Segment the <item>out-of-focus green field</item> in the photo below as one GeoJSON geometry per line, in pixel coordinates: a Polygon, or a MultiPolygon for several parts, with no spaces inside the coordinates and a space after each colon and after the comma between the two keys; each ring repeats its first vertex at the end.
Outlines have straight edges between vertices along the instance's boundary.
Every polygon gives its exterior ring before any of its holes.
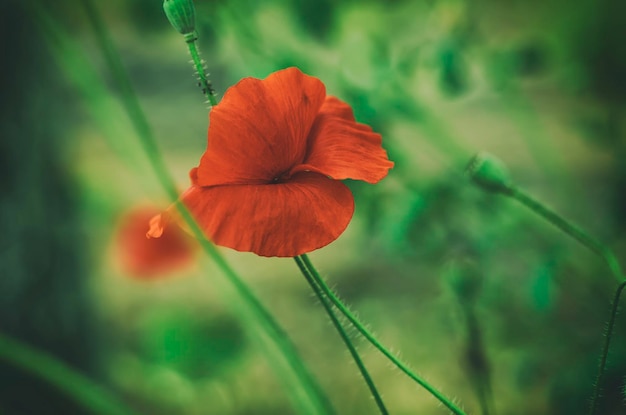
{"type": "MultiPolygon", "coordinates": [[[[626,4],[618,0],[521,2],[442,0],[383,1],[277,0],[264,2],[197,0],[196,5],[201,49],[218,96],[244,76],[262,77],[291,65],[324,81],[327,91],[352,105],[357,119],[379,131],[395,167],[379,185],[350,182],[357,208],[348,230],[334,243],[309,255],[327,280],[382,341],[469,414],[483,414],[486,401],[492,415],[583,414],[587,411],[616,281],[599,258],[514,201],[477,189],[463,174],[466,163],[479,150],[495,154],[507,164],[516,183],[610,247],[623,259],[625,247],[626,119],[626,4]]],[[[139,413],[154,415],[292,414],[296,412],[258,345],[232,311],[230,289],[215,265],[204,255],[182,272],[154,281],[139,281],[126,275],[115,254],[114,235],[120,215],[137,205],[169,205],[146,160],[80,2],[64,0],[31,8],[12,0],[0,5],[5,62],[0,117],[0,167],[3,189],[0,206],[0,331],[47,350],[108,388],[139,413]]],[[[184,41],[168,24],[158,0],[97,2],[168,166],[182,190],[188,186],[187,171],[196,166],[206,146],[207,107],[195,81],[184,41]]],[[[376,407],[351,358],[292,260],[260,257],[223,249],[224,255],[283,326],[340,414],[376,414],[376,407]]],[[[0,414],[81,414],[83,410],[42,382],[0,362],[0,414]]],[[[355,341],[392,414],[446,414],[446,410],[353,332],[355,341]]],[[[625,414],[626,326],[620,315],[617,321],[599,414],[625,414]]]]}

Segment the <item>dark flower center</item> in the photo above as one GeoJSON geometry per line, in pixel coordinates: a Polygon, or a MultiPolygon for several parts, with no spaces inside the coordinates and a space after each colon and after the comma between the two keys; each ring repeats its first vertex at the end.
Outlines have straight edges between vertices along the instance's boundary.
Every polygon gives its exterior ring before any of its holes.
{"type": "Polygon", "coordinates": [[[287,182],[291,177],[290,170],[288,170],[276,176],[271,180],[270,184],[277,184],[287,182]]]}

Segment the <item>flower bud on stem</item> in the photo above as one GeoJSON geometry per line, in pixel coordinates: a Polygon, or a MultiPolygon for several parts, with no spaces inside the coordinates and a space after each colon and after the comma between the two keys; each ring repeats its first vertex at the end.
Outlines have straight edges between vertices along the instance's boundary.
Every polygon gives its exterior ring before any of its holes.
{"type": "Polygon", "coordinates": [[[616,290],[611,308],[611,312],[605,335],[605,340],[591,403],[589,414],[594,415],[604,374],[608,354],[621,294],[626,286],[622,269],[614,253],[607,247],[590,236],[584,231],[524,192],[512,184],[505,167],[501,161],[494,157],[485,153],[481,153],[473,158],[468,165],[467,172],[474,183],[485,190],[506,195],[516,200],[543,218],[580,243],[592,252],[598,255],[604,260],[612,274],[620,283],[616,290]]]}
{"type": "Polygon", "coordinates": [[[196,44],[198,38],[198,34],[195,25],[195,8],[192,0],[164,0],[163,7],[165,13],[172,26],[183,35],[188,47],[196,73],[198,77],[199,84],[211,107],[217,105],[217,97],[210,81],[205,71],[204,61],[200,57],[196,44]]]}
{"type": "Polygon", "coordinates": [[[508,170],[504,164],[498,159],[487,153],[482,152],[476,155],[471,159],[466,168],[466,172],[474,183],[484,190],[494,193],[510,194],[511,189],[511,180],[509,176],[508,170]]]}
{"type": "Polygon", "coordinates": [[[534,212],[539,215],[577,241],[594,253],[600,256],[607,264],[611,272],[619,281],[623,281],[623,274],[620,266],[613,252],[605,246],[591,237],[584,231],[544,205],[514,185],[503,162],[488,153],[480,153],[471,160],[466,171],[472,181],[477,185],[487,191],[506,195],[516,200],[534,212]]]}

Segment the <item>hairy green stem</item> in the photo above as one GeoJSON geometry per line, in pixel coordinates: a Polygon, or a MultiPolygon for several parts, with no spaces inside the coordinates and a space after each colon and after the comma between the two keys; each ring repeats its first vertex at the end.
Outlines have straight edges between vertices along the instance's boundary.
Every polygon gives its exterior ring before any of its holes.
{"type": "Polygon", "coordinates": [[[48,382],[66,394],[79,404],[94,414],[109,415],[134,415],[138,414],[119,401],[105,389],[50,354],[4,335],[0,333],[0,359],[48,382]]]}
{"type": "Polygon", "coordinates": [[[217,98],[215,92],[211,83],[205,71],[204,63],[200,56],[196,46],[197,38],[193,37],[193,38],[187,41],[188,48],[197,74],[199,79],[199,84],[211,107],[217,105],[217,98]]]}
{"type": "MultiPolygon", "coordinates": [[[[297,395],[293,399],[304,413],[333,414],[332,406],[319,386],[303,363],[294,346],[285,332],[210,241],[208,241],[188,210],[179,202],[175,203],[182,217],[205,251],[221,270],[242,300],[247,312],[246,316],[252,320],[251,327],[262,327],[262,333],[266,334],[280,351],[280,357],[273,356],[268,348],[269,356],[275,360],[282,358],[286,360],[288,368],[281,368],[283,376],[279,378],[291,386],[290,390],[297,395]],[[294,390],[293,383],[302,390],[300,395],[294,390]],[[294,377],[293,381],[285,378],[294,377]]],[[[175,202],[178,198],[178,193],[174,181],[169,174],[145,115],[139,103],[106,28],[91,0],[82,0],[95,33],[98,43],[103,52],[106,62],[118,84],[121,91],[122,101],[138,134],[139,139],[154,172],[169,198],[175,202]]]]}
{"type": "Polygon", "coordinates": [[[360,371],[382,415],[387,415],[388,412],[380,395],[374,383],[356,349],[345,330],[343,326],[336,316],[328,299],[323,292],[306,266],[301,257],[294,257],[295,262],[318,298],[322,304],[333,324],[340,335],[344,343],[348,349],[360,371]]]}
{"type": "Polygon", "coordinates": [[[324,280],[317,271],[306,254],[300,255],[304,263],[318,285],[324,293],[331,301],[345,316],[364,337],[396,366],[403,372],[426,390],[456,415],[465,415],[465,412],[422,378],[416,374],[405,364],[390,352],[359,320],[328,286],[324,280]]]}
{"type": "Polygon", "coordinates": [[[619,305],[620,298],[623,291],[626,286],[626,280],[617,287],[611,308],[611,312],[605,335],[605,339],[599,367],[596,379],[589,413],[593,415],[595,414],[601,386],[603,379],[611,340],[619,305]]]}

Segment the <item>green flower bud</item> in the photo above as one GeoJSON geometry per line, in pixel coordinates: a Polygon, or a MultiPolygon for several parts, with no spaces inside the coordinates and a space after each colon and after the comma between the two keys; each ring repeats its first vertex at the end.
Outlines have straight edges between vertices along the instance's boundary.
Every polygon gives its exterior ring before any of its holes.
{"type": "Polygon", "coordinates": [[[195,8],[192,0],[164,0],[163,7],[165,13],[170,23],[177,31],[185,36],[186,41],[192,41],[197,39],[197,34],[195,30],[195,8]]]}
{"type": "Polygon", "coordinates": [[[472,158],[467,167],[466,171],[473,182],[485,190],[497,193],[505,193],[507,194],[511,192],[511,180],[509,177],[508,170],[502,161],[491,155],[483,152],[478,154],[472,158]]]}

